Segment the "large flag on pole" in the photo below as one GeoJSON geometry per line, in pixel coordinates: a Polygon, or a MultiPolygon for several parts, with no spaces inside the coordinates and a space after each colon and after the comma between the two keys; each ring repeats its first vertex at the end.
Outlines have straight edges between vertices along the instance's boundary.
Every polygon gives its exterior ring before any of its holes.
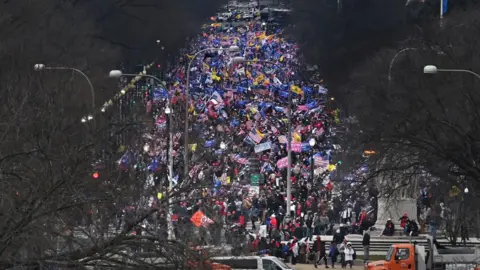
{"type": "Polygon", "coordinates": [[[442,16],[446,14],[448,11],[448,0],[442,0],[441,3],[441,14],[442,16]]]}

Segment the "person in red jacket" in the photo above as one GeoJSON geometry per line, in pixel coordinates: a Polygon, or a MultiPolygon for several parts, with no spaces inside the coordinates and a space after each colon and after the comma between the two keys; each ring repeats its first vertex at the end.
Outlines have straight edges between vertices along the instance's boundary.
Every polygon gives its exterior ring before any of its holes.
{"type": "Polygon", "coordinates": [[[278,225],[276,217],[273,213],[270,218],[270,224],[271,228],[276,228],[277,230],[278,226],[278,225]]]}
{"type": "Polygon", "coordinates": [[[359,219],[358,225],[360,226],[360,229],[362,232],[363,235],[363,231],[367,230],[369,226],[368,225],[368,220],[367,213],[365,209],[363,209],[360,214],[359,219]]]}
{"type": "Polygon", "coordinates": [[[407,225],[408,218],[409,220],[408,214],[406,211],[401,218],[398,220],[401,222],[400,225],[401,228],[405,228],[406,223],[407,225]]]}

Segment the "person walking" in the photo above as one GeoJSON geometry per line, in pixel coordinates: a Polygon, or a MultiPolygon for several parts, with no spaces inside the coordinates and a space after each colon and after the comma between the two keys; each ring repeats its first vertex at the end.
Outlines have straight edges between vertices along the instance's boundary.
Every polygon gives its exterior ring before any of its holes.
{"type": "Polygon", "coordinates": [[[333,240],[330,245],[329,252],[329,256],[331,261],[331,265],[333,269],[339,252],[337,248],[336,244],[333,240]]]}
{"type": "Polygon", "coordinates": [[[340,245],[338,249],[340,254],[340,261],[342,268],[345,268],[346,264],[345,254],[345,250],[347,246],[347,241],[345,238],[342,243],[340,245]]]}
{"type": "Polygon", "coordinates": [[[368,262],[369,258],[369,253],[370,239],[370,235],[369,230],[365,230],[364,233],[362,243],[364,253],[363,260],[364,264],[366,264],[368,262]]]}
{"type": "Polygon", "coordinates": [[[351,242],[348,242],[344,250],[345,262],[343,267],[342,265],[342,269],[344,267],[346,268],[347,265],[350,265],[350,269],[352,269],[354,258],[355,260],[355,251],[352,246],[351,242]]]}
{"type": "Polygon", "coordinates": [[[319,264],[323,258],[325,264],[325,268],[329,268],[327,260],[325,243],[322,241],[320,236],[317,236],[317,237],[313,244],[313,251],[315,252],[314,267],[317,268],[317,264],[319,264]]]}

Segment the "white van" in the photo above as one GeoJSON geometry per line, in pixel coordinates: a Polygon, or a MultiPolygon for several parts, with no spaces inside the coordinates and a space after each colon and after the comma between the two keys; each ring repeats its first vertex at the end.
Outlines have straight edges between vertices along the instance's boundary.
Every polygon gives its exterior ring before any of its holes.
{"type": "Polygon", "coordinates": [[[210,259],[211,261],[231,266],[235,270],[245,269],[266,270],[294,270],[276,257],[272,256],[232,256],[230,257],[213,257],[210,259]]]}

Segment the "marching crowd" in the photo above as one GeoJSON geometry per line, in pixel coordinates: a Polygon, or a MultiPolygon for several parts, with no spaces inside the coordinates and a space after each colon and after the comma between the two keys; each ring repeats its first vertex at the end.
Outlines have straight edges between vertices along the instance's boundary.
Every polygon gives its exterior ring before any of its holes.
{"type": "MultiPolygon", "coordinates": [[[[207,184],[208,188],[196,189],[184,194],[184,198],[174,206],[173,224],[177,235],[185,235],[185,230],[197,230],[198,244],[220,244],[224,230],[227,242],[234,244],[231,235],[237,229],[244,230],[251,225],[254,236],[249,247],[259,251],[268,249],[270,254],[282,257],[290,256],[295,264],[301,251],[299,241],[305,237],[314,242],[313,250],[317,255],[315,262],[325,257],[325,246],[318,235],[334,235],[334,245],[330,245],[329,256],[333,267],[337,255],[341,254],[342,264],[351,263],[355,255],[345,237],[348,232],[363,232],[373,225],[371,209],[373,203],[369,189],[362,193],[353,189],[336,194],[331,179],[342,162],[334,161],[335,148],[332,143],[330,130],[339,120],[338,110],[331,109],[328,91],[321,83],[301,76],[297,45],[283,36],[281,28],[270,27],[257,18],[237,24],[219,23],[212,17],[212,23],[203,26],[201,35],[192,41],[177,64],[165,72],[166,87],[158,86],[147,104],[148,111],[155,119],[155,129],[144,136],[147,146],[143,151],[136,149],[127,150],[118,163],[126,169],[141,159],[150,175],[150,185],[158,185],[167,171],[168,157],[172,156],[174,165],[174,188],[200,183],[207,184]],[[191,161],[187,180],[183,177],[182,133],[175,133],[173,137],[173,152],[169,153],[165,133],[168,122],[164,108],[169,104],[175,113],[184,112],[186,86],[188,82],[190,91],[189,120],[191,124],[189,149],[191,161]],[[290,209],[286,209],[287,157],[289,115],[291,111],[291,162],[292,204],[290,209]],[[213,223],[198,226],[189,221],[199,210],[213,223]],[[257,236],[259,225],[265,225],[268,229],[264,237],[257,236]],[[339,230],[334,229],[334,223],[344,223],[339,230]],[[184,69],[190,61],[192,64],[190,70],[184,69]],[[252,175],[258,175],[258,182],[252,180],[252,175]],[[202,50],[206,52],[195,57],[195,53],[202,50]],[[280,243],[289,240],[289,245],[280,243]],[[187,83],[187,71],[190,77],[187,83]]],[[[160,212],[158,225],[166,226],[166,212],[160,212]]],[[[149,200],[152,205],[163,197],[160,193],[149,200]]]]}

